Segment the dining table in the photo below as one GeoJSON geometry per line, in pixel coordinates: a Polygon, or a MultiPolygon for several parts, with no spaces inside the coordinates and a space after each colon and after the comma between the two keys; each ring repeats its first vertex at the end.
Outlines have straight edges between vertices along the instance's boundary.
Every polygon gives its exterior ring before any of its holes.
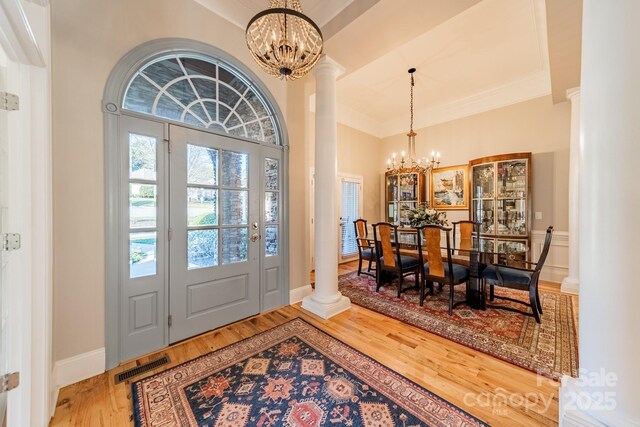
{"type": "MultiPolygon", "coordinates": [[[[482,286],[482,271],[489,265],[497,263],[503,263],[509,260],[517,262],[514,258],[513,254],[507,251],[496,249],[493,245],[489,245],[474,236],[470,239],[460,239],[450,242],[450,247],[446,247],[446,239],[441,239],[441,246],[443,261],[447,261],[447,250],[452,251],[452,262],[468,266],[471,278],[466,283],[465,303],[472,309],[486,310],[486,302],[485,293],[482,286]]],[[[393,245],[400,244],[400,254],[417,257],[419,253],[417,248],[418,242],[418,234],[415,228],[404,227],[398,229],[398,243],[392,232],[391,236],[393,245]]],[[[423,251],[423,262],[428,262],[427,251],[423,251]]],[[[368,239],[372,245],[375,245],[374,239],[368,239]]],[[[422,241],[423,247],[426,242],[422,241]]]]}

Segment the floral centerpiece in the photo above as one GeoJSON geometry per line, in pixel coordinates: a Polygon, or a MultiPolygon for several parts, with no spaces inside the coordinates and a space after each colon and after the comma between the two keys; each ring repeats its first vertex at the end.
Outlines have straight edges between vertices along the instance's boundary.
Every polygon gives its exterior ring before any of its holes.
{"type": "Polygon", "coordinates": [[[448,221],[446,217],[446,212],[440,211],[430,208],[429,203],[420,203],[414,208],[403,208],[407,213],[406,217],[409,221],[410,226],[414,227],[418,227],[426,225],[437,225],[444,226],[448,225],[448,221]]]}

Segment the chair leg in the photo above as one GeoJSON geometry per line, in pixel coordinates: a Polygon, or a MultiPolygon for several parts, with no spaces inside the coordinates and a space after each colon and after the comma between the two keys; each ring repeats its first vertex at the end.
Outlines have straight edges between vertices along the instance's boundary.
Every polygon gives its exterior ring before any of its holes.
{"type": "Polygon", "coordinates": [[[541,307],[541,302],[538,289],[538,285],[536,283],[536,299],[538,310],[541,315],[543,314],[542,305],[541,307]]]}
{"type": "Polygon", "coordinates": [[[490,284],[490,300],[492,303],[495,299],[494,289],[494,285],[492,284],[490,284]]]}
{"type": "Polygon", "coordinates": [[[359,276],[361,275],[362,261],[362,257],[359,257],[358,261],[358,265],[357,276],[359,276]]]}
{"type": "Polygon", "coordinates": [[[398,290],[397,297],[400,298],[401,296],[403,281],[403,275],[401,271],[399,274],[399,279],[398,290]]]}
{"type": "Polygon", "coordinates": [[[370,272],[371,270],[372,263],[372,259],[370,258],[368,262],[368,270],[366,271],[370,272]]]}
{"type": "Polygon", "coordinates": [[[376,272],[376,292],[379,292],[380,286],[381,288],[382,275],[382,271],[381,269],[377,269],[376,272]]]}
{"type": "Polygon", "coordinates": [[[530,306],[532,310],[535,319],[538,324],[541,323],[540,318],[540,317],[537,306],[536,293],[536,289],[532,288],[530,288],[530,306]]]}
{"type": "Polygon", "coordinates": [[[449,298],[449,309],[448,314],[451,316],[453,313],[454,293],[454,288],[453,284],[449,284],[450,289],[449,298]]]}
{"type": "Polygon", "coordinates": [[[420,281],[420,295],[419,304],[421,307],[425,304],[424,303],[426,288],[426,278],[423,277],[423,280],[420,281]]]}
{"type": "Polygon", "coordinates": [[[430,295],[434,295],[435,294],[434,287],[434,283],[431,281],[427,281],[427,284],[430,290],[430,295]]]}

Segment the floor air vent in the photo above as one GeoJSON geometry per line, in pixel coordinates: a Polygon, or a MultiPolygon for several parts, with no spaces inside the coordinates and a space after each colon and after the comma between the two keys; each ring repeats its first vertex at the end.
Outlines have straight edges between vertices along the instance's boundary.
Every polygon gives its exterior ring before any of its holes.
{"type": "Polygon", "coordinates": [[[160,358],[127,370],[115,375],[115,384],[123,382],[129,379],[155,369],[170,362],[169,356],[165,355],[160,358]]]}

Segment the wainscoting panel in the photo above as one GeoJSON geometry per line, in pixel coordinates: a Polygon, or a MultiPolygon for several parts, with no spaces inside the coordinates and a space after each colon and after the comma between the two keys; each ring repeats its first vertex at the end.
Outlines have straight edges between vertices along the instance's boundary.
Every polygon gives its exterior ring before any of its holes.
{"type": "MultiPolygon", "coordinates": [[[[569,234],[565,231],[554,231],[549,253],[541,274],[541,280],[552,282],[559,283],[568,275],[569,243],[569,234]]],[[[540,256],[543,247],[546,234],[546,230],[533,230],[531,233],[531,260],[535,262],[540,256]]]]}

